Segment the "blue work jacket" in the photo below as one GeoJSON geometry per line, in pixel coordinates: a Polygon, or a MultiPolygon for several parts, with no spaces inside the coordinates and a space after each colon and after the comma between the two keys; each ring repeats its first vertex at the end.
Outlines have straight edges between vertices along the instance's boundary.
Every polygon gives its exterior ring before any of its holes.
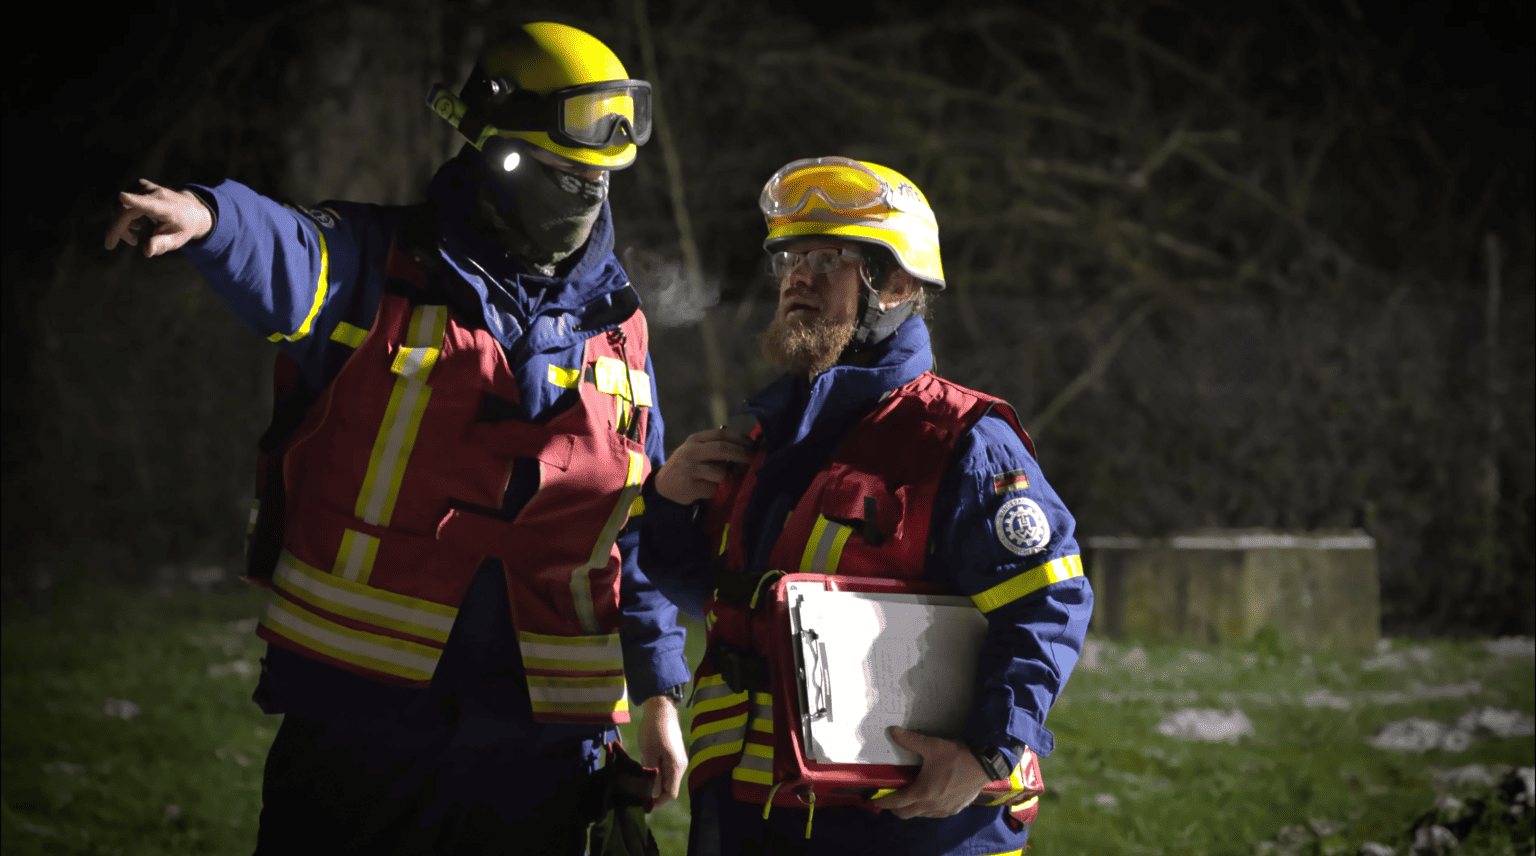
{"type": "MultiPolygon", "coordinates": [[[[960,439],[939,487],[924,577],[975,598],[987,593],[989,630],[978,660],[979,682],[963,741],[1003,747],[1022,742],[1043,758],[1055,748],[1045,717],[1077,663],[1092,611],[1092,592],[1086,577],[1076,575],[1009,598],[1010,580],[1028,581],[1028,572],[1052,563],[1076,564],[1075,520],[1045,478],[1038,462],[1003,418],[989,412],[960,439]],[[1034,532],[1025,540],[1000,521],[1005,504],[1021,500],[1036,504],[1047,522],[1048,533],[1034,532]]],[[[741,524],[749,573],[769,570],[770,554],[788,515],[844,436],[888,393],[933,367],[928,330],[921,319],[910,319],[856,364],[841,364],[811,380],[787,374],[748,401],[743,411],[758,419],[766,454],[755,491],[741,524]]],[[[902,820],[887,812],[875,816],[859,808],[821,809],[814,814],[813,852],[836,852],[839,840],[868,852],[983,854],[1011,852],[1023,847],[1023,839],[1003,821],[1001,808],[972,807],[951,818],[902,820]],[[883,852],[877,843],[888,835],[903,846],[883,852]]],[[[657,495],[649,488],[641,545],[642,560],[661,589],[690,614],[700,615],[714,586],[715,552],[702,536],[702,515],[657,495]]],[[[768,822],[799,838],[807,820],[805,810],[773,808],[768,822]]],[[[717,780],[709,786],[729,788],[729,780],[717,780]]]]}
{"type": "MultiPolygon", "coordinates": [[[[297,359],[301,383],[318,392],[335,376],[351,349],[333,347],[331,335],[340,323],[368,328],[385,288],[384,266],[392,237],[404,219],[420,217],[422,208],[331,201],[309,209],[282,204],[232,180],[214,186],[189,188],[212,207],[216,225],[206,238],[189,243],[183,250],[241,320],[297,359]]],[[[268,713],[288,713],[361,730],[378,730],[382,740],[423,744],[448,739],[460,746],[522,746],[533,752],[567,742],[611,739],[613,730],[587,724],[535,724],[500,561],[484,562],[468,588],[430,686],[424,690],[382,684],[270,645],[254,699],[268,713]]],[[[467,163],[461,158],[446,163],[428,189],[439,262],[463,282],[452,307],[463,325],[484,327],[502,345],[522,394],[520,418],[544,423],[562,390],[548,382],[550,366],[579,365],[585,339],[614,328],[640,303],[614,255],[612,219],[606,202],[586,244],[554,277],[537,276],[465,221],[474,201],[467,163]]],[[[637,563],[638,526],[633,519],[617,540],[623,557],[621,591],[625,673],[635,703],[689,680],[683,652],[685,632],[676,622],[676,609],[650,582],[637,563]]],[[[503,513],[513,517],[539,486],[536,461],[518,460],[506,493],[503,513]]],[[[650,358],[646,358],[653,402],[645,448],[654,468],[663,462],[663,426],[650,358]]]]}

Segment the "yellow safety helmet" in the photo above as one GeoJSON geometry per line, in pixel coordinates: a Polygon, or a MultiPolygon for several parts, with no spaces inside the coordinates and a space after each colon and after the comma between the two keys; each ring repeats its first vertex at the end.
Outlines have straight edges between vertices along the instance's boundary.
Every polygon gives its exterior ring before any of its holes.
{"type": "Polygon", "coordinates": [[[651,86],[646,81],[630,79],[622,63],[608,47],[588,33],[563,24],[544,22],[527,24],[509,40],[491,47],[481,58],[457,97],[439,83],[428,93],[427,104],[480,151],[507,139],[520,139],[576,164],[602,169],[622,169],[633,164],[638,147],[650,137],[652,118],[651,86]]]}
{"type": "Polygon", "coordinates": [[[792,240],[813,236],[826,236],[877,244],[888,248],[905,271],[937,290],[945,287],[936,218],[923,193],[906,177],[888,167],[844,157],[830,156],[795,161],[781,168],[765,185],[759,200],[768,228],[764,249],[773,253],[792,240]]]}

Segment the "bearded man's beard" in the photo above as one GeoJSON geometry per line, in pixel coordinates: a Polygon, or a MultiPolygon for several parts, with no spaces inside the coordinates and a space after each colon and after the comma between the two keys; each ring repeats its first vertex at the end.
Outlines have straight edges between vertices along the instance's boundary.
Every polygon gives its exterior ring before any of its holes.
{"type": "Polygon", "coordinates": [[[762,339],[762,354],[774,365],[788,372],[813,376],[821,373],[836,365],[841,354],[851,341],[856,324],[852,321],[838,324],[827,324],[818,317],[806,320],[787,318],[776,313],[762,339]]]}

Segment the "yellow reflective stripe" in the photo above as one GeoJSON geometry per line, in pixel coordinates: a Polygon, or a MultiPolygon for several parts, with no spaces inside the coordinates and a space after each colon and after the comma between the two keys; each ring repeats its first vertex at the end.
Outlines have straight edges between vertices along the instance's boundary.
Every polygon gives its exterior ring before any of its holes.
{"type": "Polygon", "coordinates": [[[773,730],[772,697],[766,693],[755,693],[754,698],[754,705],[752,713],[751,729],[771,734],[773,730]]]}
{"type": "Polygon", "coordinates": [[[629,369],[623,361],[614,357],[602,356],[596,362],[593,373],[593,381],[600,392],[616,396],[640,406],[652,406],[650,376],[643,370],[629,369]]]}
{"type": "Polygon", "coordinates": [[[644,498],[638,495],[631,504],[629,512],[629,518],[637,517],[643,514],[645,510],[644,498]]]}
{"type": "Polygon", "coordinates": [[[773,784],[772,771],[773,747],[751,742],[745,742],[742,748],[742,755],[732,772],[732,778],[760,784],[773,784]]]}
{"type": "Polygon", "coordinates": [[[538,668],[596,671],[608,671],[623,668],[623,656],[619,633],[585,637],[557,637],[519,631],[519,646],[526,666],[538,668]]]}
{"type": "Polygon", "coordinates": [[[690,748],[690,760],[687,773],[690,773],[700,764],[713,759],[733,755],[740,751],[744,737],[738,737],[719,744],[705,747],[697,750],[690,748]]]}
{"type": "Polygon", "coordinates": [[[622,676],[563,676],[527,675],[526,679],[533,711],[538,712],[610,712],[628,709],[627,687],[622,676]]]}
{"type": "Polygon", "coordinates": [[[409,350],[415,350],[420,362],[408,366],[412,371],[397,378],[371,453],[368,467],[354,512],[355,516],[375,525],[386,526],[392,514],[407,461],[413,447],[431,392],[425,381],[435,357],[428,361],[426,350],[440,350],[446,328],[447,312],[444,306],[419,306],[413,313],[409,328],[412,349],[403,349],[396,362],[409,350]]]}
{"type": "Polygon", "coordinates": [[[1083,575],[1080,555],[1073,554],[1046,563],[1019,574],[972,597],[973,601],[984,614],[1049,585],[1083,575]]]}
{"type": "Polygon", "coordinates": [[[534,701],[530,707],[535,713],[557,714],[574,714],[578,713],[587,714],[607,714],[630,711],[627,695],[616,703],[607,701],[587,702],[544,702],[534,701]]]}
{"type": "Polygon", "coordinates": [[[296,341],[307,336],[313,323],[323,306],[328,292],[329,264],[328,246],[320,226],[306,215],[302,218],[315,228],[320,250],[320,270],[311,306],[306,316],[295,331],[291,334],[275,333],[268,336],[271,342],[296,341]]]}
{"type": "Polygon", "coordinates": [[[988,854],[988,856],[1022,856],[1025,852],[1022,848],[1017,850],[994,854],[988,854]]]}
{"type": "Polygon", "coordinates": [[[547,699],[560,695],[587,700],[602,698],[618,698],[625,684],[622,676],[574,676],[528,675],[526,679],[530,689],[537,689],[536,698],[547,699]],[[549,691],[562,691],[555,694],[549,691]]]}
{"type": "Polygon", "coordinates": [[[550,364],[547,369],[548,382],[562,388],[572,389],[579,386],[581,375],[580,369],[572,369],[550,364]]]}
{"type": "Polygon", "coordinates": [[[732,778],[762,785],[771,785],[775,784],[771,771],[760,770],[750,767],[739,765],[732,770],[732,778]]]}
{"type": "Polygon", "coordinates": [[[729,529],[729,522],[723,528],[718,553],[720,555],[724,555],[727,549],[729,529]]]}
{"type": "Polygon", "coordinates": [[[814,526],[803,553],[799,573],[811,573],[815,572],[814,568],[815,548],[820,541],[829,522],[824,516],[819,516],[814,526]]]}
{"type": "Polygon", "coordinates": [[[518,631],[520,643],[528,643],[569,647],[587,647],[591,648],[610,647],[617,644],[620,637],[618,633],[583,636],[568,636],[538,633],[529,631],[518,631]]]}
{"type": "Polygon", "coordinates": [[[761,758],[772,759],[773,755],[773,746],[756,743],[747,743],[744,747],[744,756],[753,756],[761,758]]]}
{"type": "MultiPolygon", "coordinates": [[[[694,715],[722,709],[738,704],[746,700],[746,693],[729,693],[725,695],[700,699],[697,691],[693,707],[694,715]]],[[[745,710],[742,715],[745,716],[745,710]]]]}
{"type": "Polygon", "coordinates": [[[278,595],[274,595],[262,620],[263,626],[305,648],[353,665],[415,681],[430,680],[441,653],[439,649],[339,625],[312,613],[278,595]]]}
{"type": "Polygon", "coordinates": [[[349,581],[366,584],[369,580],[376,556],[380,539],[349,529],[344,531],[341,545],[333,569],[333,573],[349,581]]]}
{"type": "Polygon", "coordinates": [[[627,367],[620,359],[608,356],[600,356],[594,366],[593,381],[599,391],[612,395],[622,395],[626,394],[627,367]]]}
{"type": "Polygon", "coordinates": [[[632,502],[639,493],[643,482],[642,476],[646,459],[639,452],[629,451],[629,463],[625,486],[620,492],[619,498],[601,532],[587,563],[571,572],[570,587],[578,618],[587,633],[597,633],[600,629],[596,618],[590,583],[591,571],[606,566],[614,543],[627,518],[632,502]]]}
{"type": "Polygon", "coordinates": [[[429,347],[401,347],[392,362],[391,369],[393,373],[425,382],[426,377],[434,366],[441,353],[441,348],[429,347]]]}
{"type": "Polygon", "coordinates": [[[700,738],[715,734],[734,730],[740,732],[739,737],[744,735],[748,715],[745,711],[737,715],[724,719],[700,725],[693,725],[690,730],[690,742],[696,741],[700,738]]]}
{"type": "Polygon", "coordinates": [[[818,516],[802,557],[800,572],[832,574],[836,573],[842,550],[848,538],[853,533],[853,528],[829,521],[825,516],[818,516]]]}
{"type": "Polygon", "coordinates": [[[1017,765],[1013,768],[1008,779],[1009,791],[998,796],[985,804],[989,806],[996,806],[1005,804],[1008,800],[1025,789],[1023,774],[1024,768],[1029,761],[1030,755],[1027,750],[1017,765]]]}
{"type": "Polygon", "coordinates": [[[431,393],[431,388],[415,380],[401,378],[396,383],[370,457],[369,467],[354,511],[357,517],[379,526],[387,525],[393,509],[396,491],[404,470],[404,464],[412,448],[431,393]]]}
{"type": "Polygon", "coordinates": [[[641,370],[630,370],[630,381],[633,392],[635,405],[644,406],[652,406],[651,389],[651,378],[647,373],[641,370]]]}
{"type": "Polygon", "coordinates": [[[346,322],[340,322],[333,330],[330,337],[332,340],[355,348],[360,346],[365,339],[368,331],[346,322]]]}
{"type": "Polygon", "coordinates": [[[381,627],[439,642],[445,643],[459,611],[452,607],[352,582],[309,566],[286,550],[280,555],[273,582],[299,600],[333,613],[381,627]]]}

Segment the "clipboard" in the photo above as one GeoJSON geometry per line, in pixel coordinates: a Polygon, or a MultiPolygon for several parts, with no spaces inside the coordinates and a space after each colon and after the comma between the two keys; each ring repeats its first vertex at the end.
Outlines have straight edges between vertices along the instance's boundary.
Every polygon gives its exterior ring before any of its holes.
{"type": "MultiPolygon", "coordinates": [[[[888,735],[889,724],[931,735],[959,739],[967,721],[973,696],[976,660],[987,630],[987,621],[968,598],[946,593],[931,582],[816,574],[786,574],[772,583],[767,639],[775,701],[774,727],[776,779],[784,781],[797,804],[805,804],[804,789],[812,789],[821,805],[865,804],[883,791],[906,786],[916,780],[921,758],[896,745],[888,735]]],[[[1028,806],[1033,820],[1034,798],[1044,791],[1037,757],[1028,749],[1009,779],[990,782],[977,797],[976,804],[1028,806]]]]}

